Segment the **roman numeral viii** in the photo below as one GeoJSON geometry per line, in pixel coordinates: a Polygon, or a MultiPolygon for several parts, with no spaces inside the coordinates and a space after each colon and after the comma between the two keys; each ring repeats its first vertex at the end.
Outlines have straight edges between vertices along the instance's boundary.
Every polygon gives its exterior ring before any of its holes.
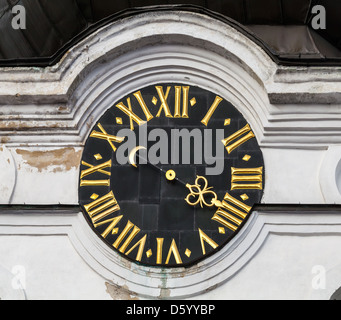
{"type": "Polygon", "coordinates": [[[132,222],[128,221],[125,227],[118,237],[113,245],[114,248],[119,250],[122,254],[129,255],[132,251],[138,247],[138,250],[136,258],[137,261],[141,261],[146,242],[147,239],[147,235],[146,235],[127,251],[128,247],[138,234],[141,230],[135,225],[132,222]]]}
{"type": "MultiPolygon", "coordinates": [[[[102,232],[101,236],[105,239],[111,234],[114,235],[119,233],[119,228],[116,227],[122,219],[123,215],[112,218],[108,217],[113,213],[120,210],[120,208],[112,191],[110,193],[84,206],[86,211],[90,217],[95,228],[97,228],[103,225],[107,225],[107,228],[102,232]]],[[[141,230],[129,221],[128,222],[122,231],[118,236],[113,246],[123,254],[128,255],[138,247],[136,258],[136,261],[141,261],[147,238],[147,235],[144,236],[127,251],[128,247],[133,241],[141,230]]]]}

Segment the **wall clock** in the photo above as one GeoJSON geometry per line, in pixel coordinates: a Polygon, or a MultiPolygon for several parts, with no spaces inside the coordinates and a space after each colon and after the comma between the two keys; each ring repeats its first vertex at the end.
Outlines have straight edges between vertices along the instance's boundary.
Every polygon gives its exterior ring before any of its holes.
{"type": "Polygon", "coordinates": [[[85,217],[93,230],[110,248],[126,258],[142,265],[157,267],[188,267],[213,254],[228,244],[243,226],[251,214],[255,204],[260,203],[263,194],[265,169],[262,153],[251,127],[237,109],[222,97],[203,88],[182,83],[160,83],[135,90],[112,104],[91,130],[86,142],[81,162],[79,185],[79,202],[85,217]]]}

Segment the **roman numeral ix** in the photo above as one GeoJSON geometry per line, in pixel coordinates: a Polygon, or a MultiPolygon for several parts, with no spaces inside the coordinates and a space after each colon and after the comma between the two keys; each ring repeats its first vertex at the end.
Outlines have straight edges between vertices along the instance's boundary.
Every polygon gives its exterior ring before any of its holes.
{"type": "Polygon", "coordinates": [[[102,164],[95,166],[82,161],[82,165],[88,167],[88,169],[81,171],[81,177],[80,175],[81,180],[80,185],[81,187],[92,186],[110,186],[110,179],[102,180],[83,180],[86,176],[91,175],[95,173],[100,173],[109,176],[111,176],[111,172],[103,169],[110,168],[112,164],[111,160],[108,161],[102,164]]]}

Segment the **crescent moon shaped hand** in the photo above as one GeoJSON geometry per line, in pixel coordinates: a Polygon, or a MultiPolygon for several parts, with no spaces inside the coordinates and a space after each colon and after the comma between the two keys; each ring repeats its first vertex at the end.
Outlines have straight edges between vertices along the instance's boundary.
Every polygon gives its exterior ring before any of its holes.
{"type": "Polygon", "coordinates": [[[142,146],[138,146],[133,149],[132,150],[129,155],[129,160],[130,164],[136,168],[137,168],[137,163],[136,165],[135,157],[136,153],[140,150],[146,150],[146,148],[142,146]]]}

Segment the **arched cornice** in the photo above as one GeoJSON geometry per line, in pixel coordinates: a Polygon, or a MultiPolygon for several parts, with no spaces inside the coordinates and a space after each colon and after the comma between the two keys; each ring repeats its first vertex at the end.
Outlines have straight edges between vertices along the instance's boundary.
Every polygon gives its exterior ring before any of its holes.
{"type": "MultiPolygon", "coordinates": [[[[336,68],[303,68],[279,67],[260,46],[233,26],[207,15],[184,11],[156,11],[141,14],[123,19],[104,26],[88,36],[71,49],[58,64],[45,68],[2,68],[0,74],[0,103],[4,105],[1,125],[1,129],[8,144],[36,143],[52,145],[72,145],[81,146],[94,122],[113,102],[134,89],[139,85],[163,81],[175,81],[185,80],[214,90],[235,105],[251,123],[261,145],[272,145],[278,142],[285,145],[298,145],[315,143],[306,135],[313,130],[315,135],[326,134],[324,129],[319,131],[315,124],[310,123],[311,115],[302,114],[297,118],[297,108],[291,106],[299,103],[336,104],[341,98],[340,74],[336,68]],[[299,128],[294,128],[299,119],[299,128]],[[10,133],[15,130],[15,137],[10,133]]],[[[321,148],[325,140],[319,136],[316,140],[321,148]]],[[[341,140],[340,133],[332,135],[337,141],[341,140]]],[[[334,120],[332,115],[321,120],[334,120]]],[[[305,111],[309,113],[309,107],[305,111]]]]}

